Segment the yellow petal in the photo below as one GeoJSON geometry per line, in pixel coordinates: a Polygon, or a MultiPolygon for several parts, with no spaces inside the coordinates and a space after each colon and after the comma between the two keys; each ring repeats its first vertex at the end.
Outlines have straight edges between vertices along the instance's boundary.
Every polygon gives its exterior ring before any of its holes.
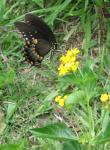
{"type": "Polygon", "coordinates": [[[105,102],[109,100],[109,95],[107,94],[101,94],[100,100],[103,102],[105,102]]]}
{"type": "Polygon", "coordinates": [[[64,99],[60,99],[59,104],[62,108],[64,105],[64,99]]]}
{"type": "Polygon", "coordinates": [[[56,103],[57,101],[58,103],[61,98],[61,96],[57,96],[55,99],[56,103]]]}

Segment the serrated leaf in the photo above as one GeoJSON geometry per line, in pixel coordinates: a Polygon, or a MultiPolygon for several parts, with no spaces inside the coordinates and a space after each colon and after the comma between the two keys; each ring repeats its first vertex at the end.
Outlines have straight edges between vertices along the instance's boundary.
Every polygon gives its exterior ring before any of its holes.
{"type": "Polygon", "coordinates": [[[53,123],[55,124],[51,124],[41,128],[35,128],[30,130],[32,134],[33,133],[36,137],[47,138],[49,138],[59,140],[57,139],[64,140],[62,139],[67,140],[77,140],[77,139],[73,134],[71,130],[63,123],[53,123]]]}
{"type": "Polygon", "coordinates": [[[84,146],[77,142],[78,141],[72,140],[74,141],[65,142],[63,145],[62,150],[86,150],[84,146]]]}

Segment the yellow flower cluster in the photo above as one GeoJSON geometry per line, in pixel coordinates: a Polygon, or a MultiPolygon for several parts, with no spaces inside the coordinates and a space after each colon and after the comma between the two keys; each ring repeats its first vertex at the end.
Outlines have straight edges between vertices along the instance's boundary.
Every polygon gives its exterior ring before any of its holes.
{"type": "Polygon", "coordinates": [[[79,61],[76,60],[77,56],[77,55],[80,51],[76,48],[70,50],[68,50],[65,56],[64,54],[60,59],[60,64],[58,68],[59,74],[59,76],[62,76],[70,72],[75,71],[76,71],[79,65],[79,61]]]}
{"type": "Polygon", "coordinates": [[[101,94],[100,99],[102,102],[107,102],[109,100],[110,96],[110,95],[106,94],[101,94]]]}
{"type": "Polygon", "coordinates": [[[59,103],[60,106],[63,107],[66,99],[67,99],[67,95],[63,96],[62,98],[62,96],[58,96],[55,98],[55,102],[59,103]]]}

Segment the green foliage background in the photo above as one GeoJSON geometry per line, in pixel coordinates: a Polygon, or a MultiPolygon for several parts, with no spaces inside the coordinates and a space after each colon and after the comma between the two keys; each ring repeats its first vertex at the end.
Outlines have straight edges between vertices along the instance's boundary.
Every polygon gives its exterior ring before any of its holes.
{"type": "MultiPolygon", "coordinates": [[[[94,117],[97,121],[96,113],[99,116],[98,112],[101,105],[99,101],[96,101],[101,93],[107,92],[110,93],[110,61],[109,57],[110,51],[109,52],[110,44],[110,8],[109,10],[110,0],[83,0],[85,1],[77,0],[34,0],[30,1],[24,0],[1,0],[0,3],[0,128],[1,126],[0,135],[0,143],[1,145],[0,150],[4,150],[15,149],[19,150],[24,149],[35,149],[44,150],[53,149],[51,150],[61,149],[62,144],[57,141],[50,139],[43,140],[42,138],[35,139],[29,131],[30,128],[35,127],[40,127],[44,125],[58,121],[58,119],[55,114],[59,115],[57,111],[58,110],[62,111],[62,118],[64,117],[69,118],[65,121],[70,125],[72,120],[72,126],[75,122],[80,125],[75,129],[78,135],[80,135],[78,131],[87,132],[81,128],[79,119],[82,120],[86,128],[87,119],[85,115],[88,112],[78,112],[79,107],[70,113],[70,118],[68,112],[65,111],[55,105],[53,101],[54,97],[58,94],[58,90],[64,93],[72,83],[72,82],[81,88],[78,92],[77,89],[71,88],[76,91],[70,95],[67,105],[75,103],[71,99],[74,95],[76,103],[82,97],[86,86],[90,94],[90,98],[94,98],[90,102],[94,109],[94,117]],[[44,67],[38,68],[32,67],[28,64],[23,62],[23,56],[21,51],[23,46],[23,40],[18,35],[14,26],[14,21],[23,20],[26,13],[32,13],[42,17],[48,24],[54,32],[58,42],[58,52],[56,52],[51,62],[50,62],[48,54],[43,62],[44,67]],[[60,84],[58,84],[57,69],[59,56],[72,46],[77,47],[81,50],[81,58],[83,68],[82,72],[83,76],[77,74],[71,77],[66,77],[62,78],[60,84]],[[75,118],[71,117],[76,114],[75,118]],[[99,81],[97,85],[97,80],[99,81]]],[[[105,130],[104,134],[100,136],[100,142],[103,136],[105,141],[110,137],[105,135],[109,130],[108,124],[109,122],[109,112],[103,115],[104,109],[103,109],[101,117],[98,121],[96,130],[101,127],[100,123],[102,118],[107,121],[103,121],[102,126],[105,130]]],[[[77,142],[73,144],[72,142],[64,143],[63,148],[65,150],[65,147],[69,147],[74,148],[73,145],[77,146],[77,150],[81,149],[77,142]]],[[[101,144],[100,149],[105,150],[110,149],[109,141],[106,145],[101,144]]],[[[89,145],[89,149],[93,149],[93,147],[89,145]]],[[[95,149],[99,148],[96,143],[95,149]]],[[[88,110],[90,118],[91,116],[90,111],[88,110]]],[[[91,129],[93,126],[92,122],[91,122],[91,129]]]]}

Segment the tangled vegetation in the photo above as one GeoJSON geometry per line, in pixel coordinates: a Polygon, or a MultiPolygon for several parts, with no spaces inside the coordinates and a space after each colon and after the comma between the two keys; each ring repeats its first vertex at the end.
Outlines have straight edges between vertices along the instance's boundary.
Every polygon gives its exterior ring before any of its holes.
{"type": "Polygon", "coordinates": [[[84,1],[78,0],[34,0],[30,1],[24,0],[0,0],[0,150],[58,150],[110,150],[110,57],[110,0],[85,0],[84,1]],[[24,42],[22,38],[18,36],[17,30],[13,24],[17,21],[22,21],[26,13],[31,13],[43,18],[53,31],[57,39],[58,47],[54,52],[51,60],[51,54],[48,54],[44,59],[40,67],[35,67],[25,62],[22,54],[22,50],[24,42]]]}

